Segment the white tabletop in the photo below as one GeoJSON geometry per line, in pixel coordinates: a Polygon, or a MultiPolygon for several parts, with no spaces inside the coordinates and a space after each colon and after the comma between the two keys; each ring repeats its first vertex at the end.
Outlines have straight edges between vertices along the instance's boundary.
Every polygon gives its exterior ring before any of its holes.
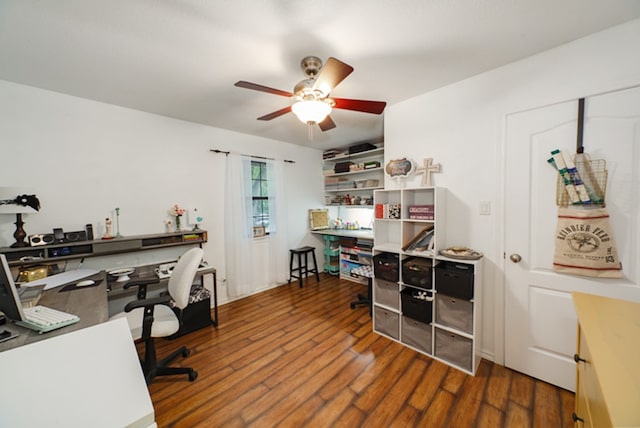
{"type": "Polygon", "coordinates": [[[156,426],[153,407],[126,320],[121,319],[103,323],[9,350],[0,353],[0,377],[2,384],[0,391],[0,425],[8,427],[151,427],[156,426]]]}

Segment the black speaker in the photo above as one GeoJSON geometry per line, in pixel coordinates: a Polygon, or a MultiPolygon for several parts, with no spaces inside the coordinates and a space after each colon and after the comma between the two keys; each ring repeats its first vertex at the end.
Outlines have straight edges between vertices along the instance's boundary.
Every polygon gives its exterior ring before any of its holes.
{"type": "Polygon", "coordinates": [[[86,224],[87,241],[88,240],[94,240],[93,232],[93,228],[92,224],[86,224]]]}
{"type": "Polygon", "coordinates": [[[53,243],[55,239],[53,234],[38,234],[34,235],[30,235],[29,237],[29,241],[31,246],[38,246],[45,245],[53,243]]]}
{"type": "Polygon", "coordinates": [[[85,231],[77,231],[73,232],[65,232],[64,234],[64,238],[65,242],[69,242],[86,241],[87,239],[87,232],[85,231]]]}

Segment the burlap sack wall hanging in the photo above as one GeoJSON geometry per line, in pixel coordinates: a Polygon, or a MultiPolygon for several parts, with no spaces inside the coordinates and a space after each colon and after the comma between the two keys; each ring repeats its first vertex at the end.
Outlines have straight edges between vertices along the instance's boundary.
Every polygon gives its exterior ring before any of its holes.
{"type": "Polygon", "coordinates": [[[609,214],[605,208],[587,209],[566,208],[560,207],[558,211],[558,219],[555,238],[555,248],[553,270],[557,272],[594,277],[613,278],[623,278],[622,267],[616,251],[615,243],[609,221],[609,214]]]}

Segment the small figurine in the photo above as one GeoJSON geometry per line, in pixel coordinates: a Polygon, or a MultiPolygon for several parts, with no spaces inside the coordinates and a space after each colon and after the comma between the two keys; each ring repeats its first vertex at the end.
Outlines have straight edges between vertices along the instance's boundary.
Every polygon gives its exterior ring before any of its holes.
{"type": "Polygon", "coordinates": [[[349,194],[346,194],[345,199],[345,205],[351,205],[351,198],[349,194]]]}
{"type": "Polygon", "coordinates": [[[102,239],[113,239],[112,232],[112,222],[109,217],[105,218],[105,232],[102,237],[102,239]]]}

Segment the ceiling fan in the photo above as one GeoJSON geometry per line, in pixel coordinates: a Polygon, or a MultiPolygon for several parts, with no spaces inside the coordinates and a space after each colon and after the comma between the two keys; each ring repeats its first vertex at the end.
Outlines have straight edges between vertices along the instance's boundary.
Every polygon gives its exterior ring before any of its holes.
{"type": "Polygon", "coordinates": [[[269,93],[286,97],[294,100],[294,104],[257,118],[259,120],[269,121],[292,111],[303,123],[307,123],[311,134],[311,125],[317,124],[323,132],[337,127],[329,115],[333,108],[364,112],[367,113],[382,114],[387,102],[349,99],[330,97],[330,92],[354,70],[351,66],[332,57],[328,58],[324,66],[319,58],[314,56],[309,56],[302,59],[300,66],[307,78],[299,82],[294,88],[293,93],[245,81],[237,81],[235,86],[269,93]]]}

